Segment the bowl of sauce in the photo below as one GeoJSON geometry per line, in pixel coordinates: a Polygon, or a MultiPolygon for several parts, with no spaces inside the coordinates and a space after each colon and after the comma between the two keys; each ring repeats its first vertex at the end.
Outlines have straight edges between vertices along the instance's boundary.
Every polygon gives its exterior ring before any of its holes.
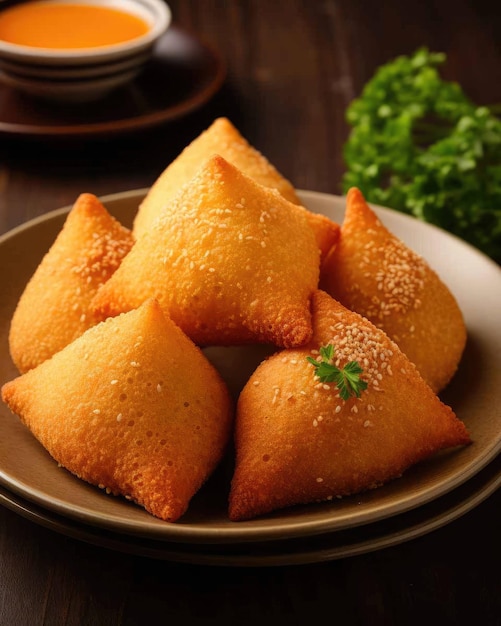
{"type": "Polygon", "coordinates": [[[134,78],[141,70],[150,57],[157,41],[166,32],[171,22],[171,11],[164,0],[30,0],[13,4],[0,11],[0,80],[31,95],[54,100],[83,102],[96,99],[134,78]]]}

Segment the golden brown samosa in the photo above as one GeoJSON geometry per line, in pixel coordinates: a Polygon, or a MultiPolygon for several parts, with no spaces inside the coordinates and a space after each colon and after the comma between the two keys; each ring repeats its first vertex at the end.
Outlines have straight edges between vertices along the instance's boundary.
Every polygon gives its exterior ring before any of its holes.
{"type": "Polygon", "coordinates": [[[398,477],[411,466],[442,449],[469,443],[470,439],[465,427],[449,407],[442,403],[420,376],[415,367],[390,339],[365,318],[347,309],[322,291],[317,291],[313,299],[313,338],[309,347],[278,352],[258,366],[241,392],[237,407],[235,441],[236,461],[229,502],[229,517],[235,521],[252,518],[287,506],[324,501],[374,488],[398,477]],[[356,361],[363,371],[357,375],[368,386],[344,400],[335,380],[330,383],[317,376],[318,368],[308,360],[325,361],[319,351],[333,345],[332,365],[342,370],[349,362],[356,361]]]}
{"type": "Polygon", "coordinates": [[[320,253],[315,236],[305,215],[307,210],[290,203],[277,192],[257,184],[220,156],[213,156],[201,169],[191,182],[158,219],[150,230],[142,235],[113,277],[99,290],[94,299],[94,307],[103,318],[135,308],[148,298],[155,297],[166,312],[193,341],[200,345],[229,345],[249,343],[269,343],[287,347],[305,344],[311,337],[310,297],[318,286],[320,253]]]}
{"type": "Polygon", "coordinates": [[[339,240],[323,265],[320,286],[342,304],[366,317],[390,336],[417,367],[423,377],[437,393],[444,388],[456,371],[465,346],[467,334],[464,319],[455,297],[429,264],[388,230],[369,206],[358,189],[353,188],[348,192],[346,210],[339,240]]]}
{"type": "Polygon", "coordinates": [[[61,231],[26,286],[17,306],[11,322],[9,340],[11,357],[21,373],[34,367],[54,354],[97,322],[89,308],[89,303],[99,287],[112,275],[133,245],[132,233],[111,216],[95,195],[84,193],[79,196],[67,217],[61,231]]]}
{"type": "Polygon", "coordinates": [[[136,310],[98,324],[42,364],[3,386],[1,396],[58,463],[82,479],[115,495],[120,494],[134,501],[156,516],[167,521],[175,521],[185,512],[192,497],[215,468],[222,456],[230,434],[232,413],[228,390],[219,375],[200,350],[165,316],[155,300],[149,300],[136,310]]]}
{"type": "Polygon", "coordinates": [[[133,226],[134,235],[138,237],[150,227],[156,218],[177,193],[181,187],[190,181],[209,158],[216,154],[220,155],[255,181],[267,187],[277,189],[283,197],[295,204],[301,204],[291,183],[283,177],[269,161],[247,141],[227,118],[220,117],[186,147],[173,162],[169,164],[154,183],[139,208],[133,226]]]}

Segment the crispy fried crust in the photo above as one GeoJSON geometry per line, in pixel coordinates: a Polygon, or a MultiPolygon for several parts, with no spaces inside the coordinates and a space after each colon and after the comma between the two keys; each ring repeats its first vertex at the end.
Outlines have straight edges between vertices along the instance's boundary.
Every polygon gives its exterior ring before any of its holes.
{"type": "Polygon", "coordinates": [[[68,216],[62,229],[54,243],[39,265],[20,298],[11,323],[9,338],[11,357],[21,373],[26,372],[54,354],[97,322],[88,307],[99,286],[112,275],[133,245],[132,233],[112,217],[94,195],[86,193],[79,196],[68,216]]]}
{"type": "Polygon", "coordinates": [[[222,117],[215,120],[212,125],[188,145],[181,153],[163,172],[155,182],[141,204],[134,222],[133,232],[137,238],[150,227],[154,221],[183,185],[189,182],[206,161],[215,154],[219,154],[251,178],[264,186],[278,190],[283,197],[295,204],[301,204],[291,183],[282,176],[271,163],[244,138],[228,119],[222,117]]]}
{"type": "Polygon", "coordinates": [[[117,272],[99,291],[94,300],[95,310],[104,317],[132,309],[150,297],[155,297],[170,317],[199,345],[224,345],[260,342],[290,347],[305,344],[311,337],[310,297],[318,285],[320,254],[314,234],[305,215],[306,210],[289,203],[276,192],[257,184],[220,156],[213,156],[192,181],[160,217],[149,231],[141,236],[117,272]]]}
{"type": "Polygon", "coordinates": [[[304,208],[304,213],[307,220],[314,233],[320,253],[320,261],[321,265],[324,263],[333,247],[337,245],[340,237],[340,226],[331,220],[325,215],[313,213],[304,208]]]}
{"type": "Polygon", "coordinates": [[[229,395],[219,375],[198,348],[164,315],[156,302],[151,300],[137,310],[99,324],[41,365],[3,386],[2,398],[21,419],[57,462],[82,479],[133,500],[161,519],[174,522],[185,512],[191,498],[219,462],[229,437],[232,417],[229,395]]]}
{"type": "Polygon", "coordinates": [[[455,373],[465,346],[467,333],[462,314],[452,293],[425,261],[387,230],[366,202],[361,192],[353,187],[348,193],[345,219],[342,225],[340,240],[323,265],[320,284],[323,289],[346,306],[371,320],[377,326],[386,332],[417,367],[423,377],[436,393],[444,388],[455,373]]]}
{"type": "Polygon", "coordinates": [[[308,348],[279,352],[260,365],[245,386],[238,400],[235,437],[236,461],[229,502],[229,517],[235,521],[247,519],[288,506],[328,500],[373,488],[399,476],[412,465],[445,448],[469,443],[470,439],[465,427],[448,406],[444,405],[422,379],[415,367],[386,335],[367,320],[345,308],[322,291],[318,291],[313,298],[314,339],[308,348]],[[340,399],[334,383],[324,385],[314,378],[314,367],[305,358],[329,342],[335,346],[340,368],[349,360],[357,360],[364,369],[362,377],[369,385],[360,398],[340,399]]]}

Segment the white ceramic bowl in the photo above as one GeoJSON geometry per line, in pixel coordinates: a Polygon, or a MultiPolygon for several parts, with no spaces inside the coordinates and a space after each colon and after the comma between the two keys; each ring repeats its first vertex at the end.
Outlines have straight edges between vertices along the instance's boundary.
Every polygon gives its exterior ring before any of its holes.
{"type": "Polygon", "coordinates": [[[104,46],[74,49],[56,49],[19,45],[0,40],[0,80],[15,88],[31,95],[50,100],[68,102],[86,102],[98,99],[117,87],[133,79],[141,70],[151,55],[155,44],[171,25],[171,12],[169,6],[162,0],[36,0],[41,3],[48,2],[62,4],[82,4],[103,6],[127,11],[143,19],[149,26],[148,31],[143,35],[126,42],[104,46]]]}

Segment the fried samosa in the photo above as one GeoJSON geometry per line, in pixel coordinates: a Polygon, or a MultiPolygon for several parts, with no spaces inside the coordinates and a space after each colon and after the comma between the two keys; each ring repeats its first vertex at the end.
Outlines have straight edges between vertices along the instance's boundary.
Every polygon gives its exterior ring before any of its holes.
{"type": "Polygon", "coordinates": [[[166,317],[155,300],[149,300],[138,309],[96,325],[50,359],[2,387],[2,398],[58,463],[82,479],[115,495],[120,494],[142,506],[153,515],[167,521],[175,521],[185,512],[192,497],[215,468],[222,456],[231,431],[232,409],[228,391],[222,379],[200,350],[166,317]]]}
{"type": "Polygon", "coordinates": [[[135,308],[148,298],[155,297],[174,322],[198,345],[230,345],[250,343],[268,343],[288,347],[305,344],[311,337],[310,297],[318,286],[320,254],[315,236],[305,216],[306,210],[290,203],[277,192],[257,184],[220,156],[213,156],[149,230],[141,236],[116,273],[95,295],[93,307],[104,318],[135,308]]]}
{"type": "Polygon", "coordinates": [[[79,196],[67,217],[63,227],[55,241],[40,263],[24,290],[18,303],[12,319],[9,334],[10,356],[22,374],[53,355],[97,322],[89,308],[89,303],[99,287],[112,275],[133,245],[132,233],[111,216],[98,199],[93,194],[85,193],[79,196]]]}
{"type": "Polygon", "coordinates": [[[155,219],[184,184],[189,183],[204,163],[215,154],[219,154],[249,177],[266,187],[277,189],[283,197],[295,204],[300,203],[292,184],[282,176],[270,162],[245,139],[227,118],[222,117],[217,119],[203,133],[193,140],[163,172],[154,183],[140,206],[134,221],[133,232],[137,238],[151,226],[155,219]]]}
{"type": "Polygon", "coordinates": [[[229,502],[229,517],[235,521],[249,519],[287,506],[325,501],[375,488],[399,476],[410,467],[442,449],[467,444],[470,440],[466,428],[449,407],[442,403],[420,376],[416,368],[390,339],[365,318],[347,309],[322,291],[317,291],[313,299],[313,338],[308,347],[278,352],[262,363],[251,376],[240,395],[237,407],[235,441],[236,461],[229,502]],[[345,395],[346,371],[353,373],[354,361],[363,370],[356,375],[364,383],[350,395],[345,395]],[[324,378],[336,368],[345,372],[342,377],[324,378]],[[333,355],[326,359],[325,351],[330,345],[333,355]]]}
{"type": "Polygon", "coordinates": [[[320,286],[342,304],[366,317],[389,335],[416,366],[425,380],[437,393],[445,387],[457,370],[465,346],[467,334],[464,320],[457,302],[450,290],[430,267],[424,259],[410,249],[384,226],[358,189],[353,188],[348,192],[346,210],[339,241],[322,266],[320,286]]]}

